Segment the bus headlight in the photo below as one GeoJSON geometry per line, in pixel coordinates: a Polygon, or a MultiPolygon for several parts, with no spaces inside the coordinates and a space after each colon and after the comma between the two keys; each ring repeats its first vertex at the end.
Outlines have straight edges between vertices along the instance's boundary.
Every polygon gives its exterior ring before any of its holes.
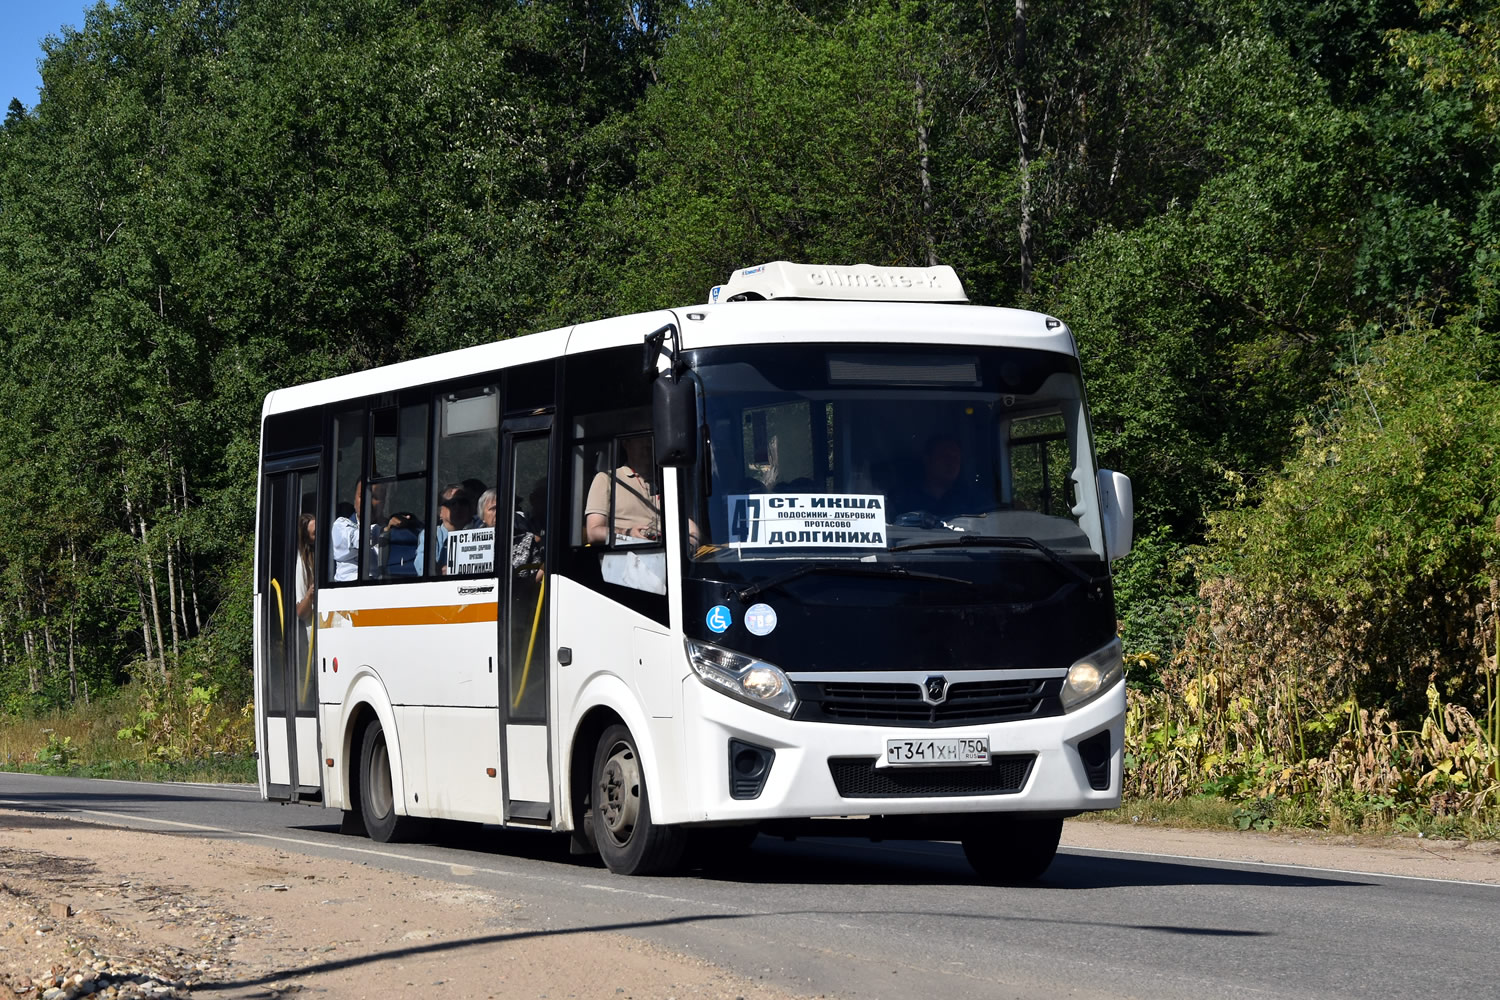
{"type": "Polygon", "coordinates": [[[1069,670],[1060,694],[1061,703],[1065,711],[1070,711],[1093,699],[1109,689],[1123,678],[1122,644],[1117,637],[1104,647],[1074,663],[1069,670]]]}
{"type": "Polygon", "coordinates": [[[694,672],[702,683],[755,706],[789,716],[795,709],[797,700],[790,681],[781,669],[764,661],[705,642],[689,638],[684,641],[689,661],[694,672]]]}

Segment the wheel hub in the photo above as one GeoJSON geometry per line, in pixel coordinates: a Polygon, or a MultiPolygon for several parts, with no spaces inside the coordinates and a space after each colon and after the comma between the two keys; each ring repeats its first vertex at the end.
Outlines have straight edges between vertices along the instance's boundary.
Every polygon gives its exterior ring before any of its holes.
{"type": "Polygon", "coordinates": [[[633,748],[622,744],[613,748],[602,770],[599,787],[600,817],[609,836],[619,844],[628,840],[637,820],[639,808],[640,770],[633,748]]]}
{"type": "Polygon", "coordinates": [[[382,739],[373,750],[369,776],[370,803],[377,817],[384,817],[391,812],[393,805],[393,794],[389,754],[385,743],[382,739]]]}

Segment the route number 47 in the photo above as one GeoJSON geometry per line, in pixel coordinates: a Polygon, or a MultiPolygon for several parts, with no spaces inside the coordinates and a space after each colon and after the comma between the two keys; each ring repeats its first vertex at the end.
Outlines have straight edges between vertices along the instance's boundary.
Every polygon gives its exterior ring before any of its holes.
{"type": "Polygon", "coordinates": [[[760,541],[761,500],[747,496],[731,497],[732,514],[730,528],[730,540],[734,542],[756,544],[760,541]]]}

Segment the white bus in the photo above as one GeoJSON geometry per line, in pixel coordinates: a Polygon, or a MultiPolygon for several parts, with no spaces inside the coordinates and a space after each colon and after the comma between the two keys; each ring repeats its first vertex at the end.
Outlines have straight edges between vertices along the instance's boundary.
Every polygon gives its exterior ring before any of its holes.
{"type": "Polygon", "coordinates": [[[341,809],[345,826],[382,841],[414,837],[428,819],[457,820],[571,833],[574,845],[624,875],[673,869],[696,840],[723,860],[761,831],[958,840],[980,876],[1013,882],[1038,877],[1056,853],[1063,817],[1119,805],[1125,697],[1109,565],[1130,548],[1131,484],[1120,474],[1096,469],[1075,341],[1062,321],[1038,313],[970,305],[952,268],[814,267],[780,262],[739,271],[703,305],[585,323],[272,392],[264,401],[255,584],[257,754],[262,795],[341,809]]]}

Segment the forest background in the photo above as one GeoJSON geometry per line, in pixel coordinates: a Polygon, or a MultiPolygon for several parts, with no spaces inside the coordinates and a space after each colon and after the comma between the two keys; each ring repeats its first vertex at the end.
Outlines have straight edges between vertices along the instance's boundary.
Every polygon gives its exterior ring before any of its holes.
{"type": "Polygon", "coordinates": [[[1486,0],[925,0],[294,0],[119,0],[45,42],[40,104],[11,103],[0,136],[0,714],[3,765],[69,767],[104,742],[148,771],[186,760],[245,759],[250,691],[250,568],[259,403],[270,388],[597,317],[694,301],[739,266],[775,259],[956,267],[976,302],[1036,308],[1066,319],[1079,338],[1102,465],[1126,471],[1137,487],[1137,549],[1116,571],[1131,683],[1127,791],[1145,801],[1212,797],[1243,827],[1292,822],[1346,829],[1403,827],[1493,836],[1500,830],[1500,686],[1496,672],[1500,552],[1500,7],[1486,0]]]}

